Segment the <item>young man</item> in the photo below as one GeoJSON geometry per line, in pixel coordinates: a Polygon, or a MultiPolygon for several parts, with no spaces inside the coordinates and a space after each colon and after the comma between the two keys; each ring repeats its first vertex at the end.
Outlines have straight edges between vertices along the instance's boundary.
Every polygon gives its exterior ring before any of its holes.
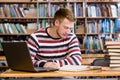
{"type": "Polygon", "coordinates": [[[74,25],[74,23],[76,20],[73,15],[73,14],[69,9],[65,8],[59,8],[61,9],[57,10],[54,16],[54,25],[46,28],[47,29],[41,29],[31,34],[30,38],[28,40],[28,45],[30,52],[32,60],[33,60],[34,66],[37,66],[47,68],[57,68],[61,67],[65,65],[81,65],[82,60],[81,55],[79,44],[79,43],[75,34],[74,34],[70,31],[73,29],[74,25]]]}

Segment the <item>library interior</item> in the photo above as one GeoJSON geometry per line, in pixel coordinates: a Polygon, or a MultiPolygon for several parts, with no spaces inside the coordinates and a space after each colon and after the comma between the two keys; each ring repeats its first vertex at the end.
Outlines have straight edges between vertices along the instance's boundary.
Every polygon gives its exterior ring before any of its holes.
{"type": "MultiPolygon", "coordinates": [[[[0,0],[0,80],[29,79],[45,79],[59,80],[65,78],[66,80],[71,79],[71,80],[75,79],[86,80],[120,80],[120,0],[0,0]],[[38,72],[34,72],[18,70],[13,70],[10,66],[17,66],[25,68],[28,63],[26,55],[31,56],[31,61],[33,62],[32,66],[38,66],[43,68],[43,66],[47,67],[51,65],[50,63],[54,62],[56,64],[60,67],[51,71],[49,70],[38,72]],[[58,18],[54,16],[58,10],[62,9],[62,8],[70,10],[73,14],[73,17],[77,20],[73,24],[73,28],[65,26],[58,18]],[[70,32],[66,37],[64,37],[67,33],[60,32],[61,26],[65,29],[69,28],[70,32]],[[52,32],[50,26],[56,26],[58,30],[52,32]],[[9,62],[10,58],[7,58],[8,56],[12,58],[13,63],[10,65],[9,62]],[[6,45],[2,45],[5,43],[12,43],[12,45],[6,45]],[[30,54],[27,54],[27,49],[30,48],[30,54]],[[17,43],[22,44],[17,48],[17,43]],[[51,37],[52,36],[56,36],[57,33],[57,38],[51,37]],[[21,66],[19,63],[23,64],[25,66],[21,66]],[[59,27],[54,25],[62,25],[59,27]],[[38,43],[36,38],[39,38],[38,43]],[[21,55],[25,55],[26,56],[21,57],[21,55]],[[40,47],[39,51],[36,50],[40,47]],[[35,55],[34,53],[40,53],[38,54],[35,55]],[[48,66],[46,65],[47,63],[49,63],[48,66]],[[35,59],[32,61],[33,57],[35,59]],[[8,52],[7,54],[4,52],[8,52]],[[62,60],[58,59],[62,58],[62,60]],[[20,54],[18,53],[23,52],[20,54]],[[9,51],[6,50],[9,49],[9,51]],[[49,60],[43,60],[48,59],[49,60]],[[11,52],[11,57],[10,55],[11,52]]],[[[68,13],[64,14],[68,16],[68,13]]],[[[61,13],[60,15],[65,15],[61,13]]],[[[71,25],[72,23],[68,24],[71,25]]],[[[67,18],[70,19],[72,18],[67,18]]]]}

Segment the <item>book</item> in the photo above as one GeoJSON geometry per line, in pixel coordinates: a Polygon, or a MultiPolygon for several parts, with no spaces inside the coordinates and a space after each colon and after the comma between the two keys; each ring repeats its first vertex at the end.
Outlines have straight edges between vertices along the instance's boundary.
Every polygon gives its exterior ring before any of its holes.
{"type": "Polygon", "coordinates": [[[0,33],[5,33],[3,23],[0,23],[0,33]]]}
{"type": "Polygon", "coordinates": [[[109,59],[111,59],[120,60],[120,56],[110,56],[109,59]]]}
{"type": "Polygon", "coordinates": [[[76,72],[88,70],[101,69],[101,66],[92,66],[80,65],[81,66],[75,65],[66,65],[64,66],[59,68],[60,71],[66,71],[71,72],[69,71],[74,72],[76,72]]]}
{"type": "Polygon", "coordinates": [[[81,23],[82,24],[77,25],[76,28],[76,32],[75,30],[76,34],[84,34],[85,32],[84,27],[85,29],[85,25],[81,23]]]}
{"type": "Polygon", "coordinates": [[[110,52],[108,53],[111,57],[112,55],[116,56],[120,56],[120,53],[118,52],[119,53],[115,52],[110,52]]]}
{"type": "Polygon", "coordinates": [[[110,62],[110,64],[120,64],[120,60],[115,59],[111,59],[110,62]]]}
{"type": "Polygon", "coordinates": [[[116,5],[112,4],[110,5],[112,13],[112,17],[117,17],[117,9],[116,5]]]}
{"type": "Polygon", "coordinates": [[[11,35],[12,34],[14,33],[12,29],[10,24],[8,22],[7,24],[8,31],[11,35]]]}
{"type": "Polygon", "coordinates": [[[112,67],[120,67],[120,56],[118,57],[111,57],[110,55],[109,66],[112,67]]]}
{"type": "Polygon", "coordinates": [[[102,39],[99,39],[99,45],[101,50],[104,50],[104,45],[103,47],[104,44],[102,39]]]}
{"type": "Polygon", "coordinates": [[[14,33],[14,34],[18,34],[19,33],[15,25],[16,24],[11,24],[13,23],[10,24],[12,29],[14,33]]]}
{"type": "Polygon", "coordinates": [[[120,52],[120,49],[115,49],[111,48],[113,49],[108,49],[108,53],[111,52],[120,52]]]}
{"type": "Polygon", "coordinates": [[[2,50],[3,49],[1,43],[2,41],[3,43],[3,38],[0,38],[0,50],[2,50]]]}
{"type": "Polygon", "coordinates": [[[71,65],[66,65],[62,67],[61,66],[59,70],[62,71],[79,71],[88,70],[88,66],[83,66],[71,65]]]}
{"type": "Polygon", "coordinates": [[[16,23],[15,25],[19,33],[24,33],[24,32],[19,23],[16,23]]]}
{"type": "Polygon", "coordinates": [[[105,46],[109,49],[116,48],[116,49],[120,49],[120,45],[112,45],[110,46],[105,46]]]}
{"type": "Polygon", "coordinates": [[[21,27],[24,33],[27,34],[28,33],[27,30],[26,30],[24,25],[20,24],[21,27]]]}
{"type": "Polygon", "coordinates": [[[105,42],[106,46],[120,46],[120,41],[107,41],[105,42]]]}
{"type": "Polygon", "coordinates": [[[110,65],[109,63],[109,67],[120,67],[120,64],[111,63],[110,65]]]}

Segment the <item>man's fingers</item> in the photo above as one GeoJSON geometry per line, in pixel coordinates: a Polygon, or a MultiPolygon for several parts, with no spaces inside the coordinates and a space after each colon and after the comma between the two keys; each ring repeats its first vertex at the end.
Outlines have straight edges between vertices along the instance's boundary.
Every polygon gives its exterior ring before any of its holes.
{"type": "Polygon", "coordinates": [[[54,62],[47,62],[46,64],[45,62],[44,68],[58,68],[57,64],[54,62]]]}

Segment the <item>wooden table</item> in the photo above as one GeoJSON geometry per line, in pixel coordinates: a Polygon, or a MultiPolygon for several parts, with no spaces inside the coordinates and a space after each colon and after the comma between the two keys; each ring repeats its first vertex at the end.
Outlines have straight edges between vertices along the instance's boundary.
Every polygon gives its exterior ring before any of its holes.
{"type": "Polygon", "coordinates": [[[61,71],[47,72],[41,72],[37,73],[27,72],[17,71],[7,70],[7,71],[0,74],[0,77],[3,78],[7,77],[11,78],[15,78],[13,77],[17,78],[15,77],[21,78],[25,77],[23,78],[27,77],[25,78],[34,77],[58,77],[73,76],[79,76],[83,77],[84,75],[84,77],[93,76],[101,76],[99,77],[108,76],[113,76],[120,77],[120,71],[113,71],[109,70],[105,71],[101,70],[90,70],[86,71],[74,72],[69,72],[61,71]]]}

